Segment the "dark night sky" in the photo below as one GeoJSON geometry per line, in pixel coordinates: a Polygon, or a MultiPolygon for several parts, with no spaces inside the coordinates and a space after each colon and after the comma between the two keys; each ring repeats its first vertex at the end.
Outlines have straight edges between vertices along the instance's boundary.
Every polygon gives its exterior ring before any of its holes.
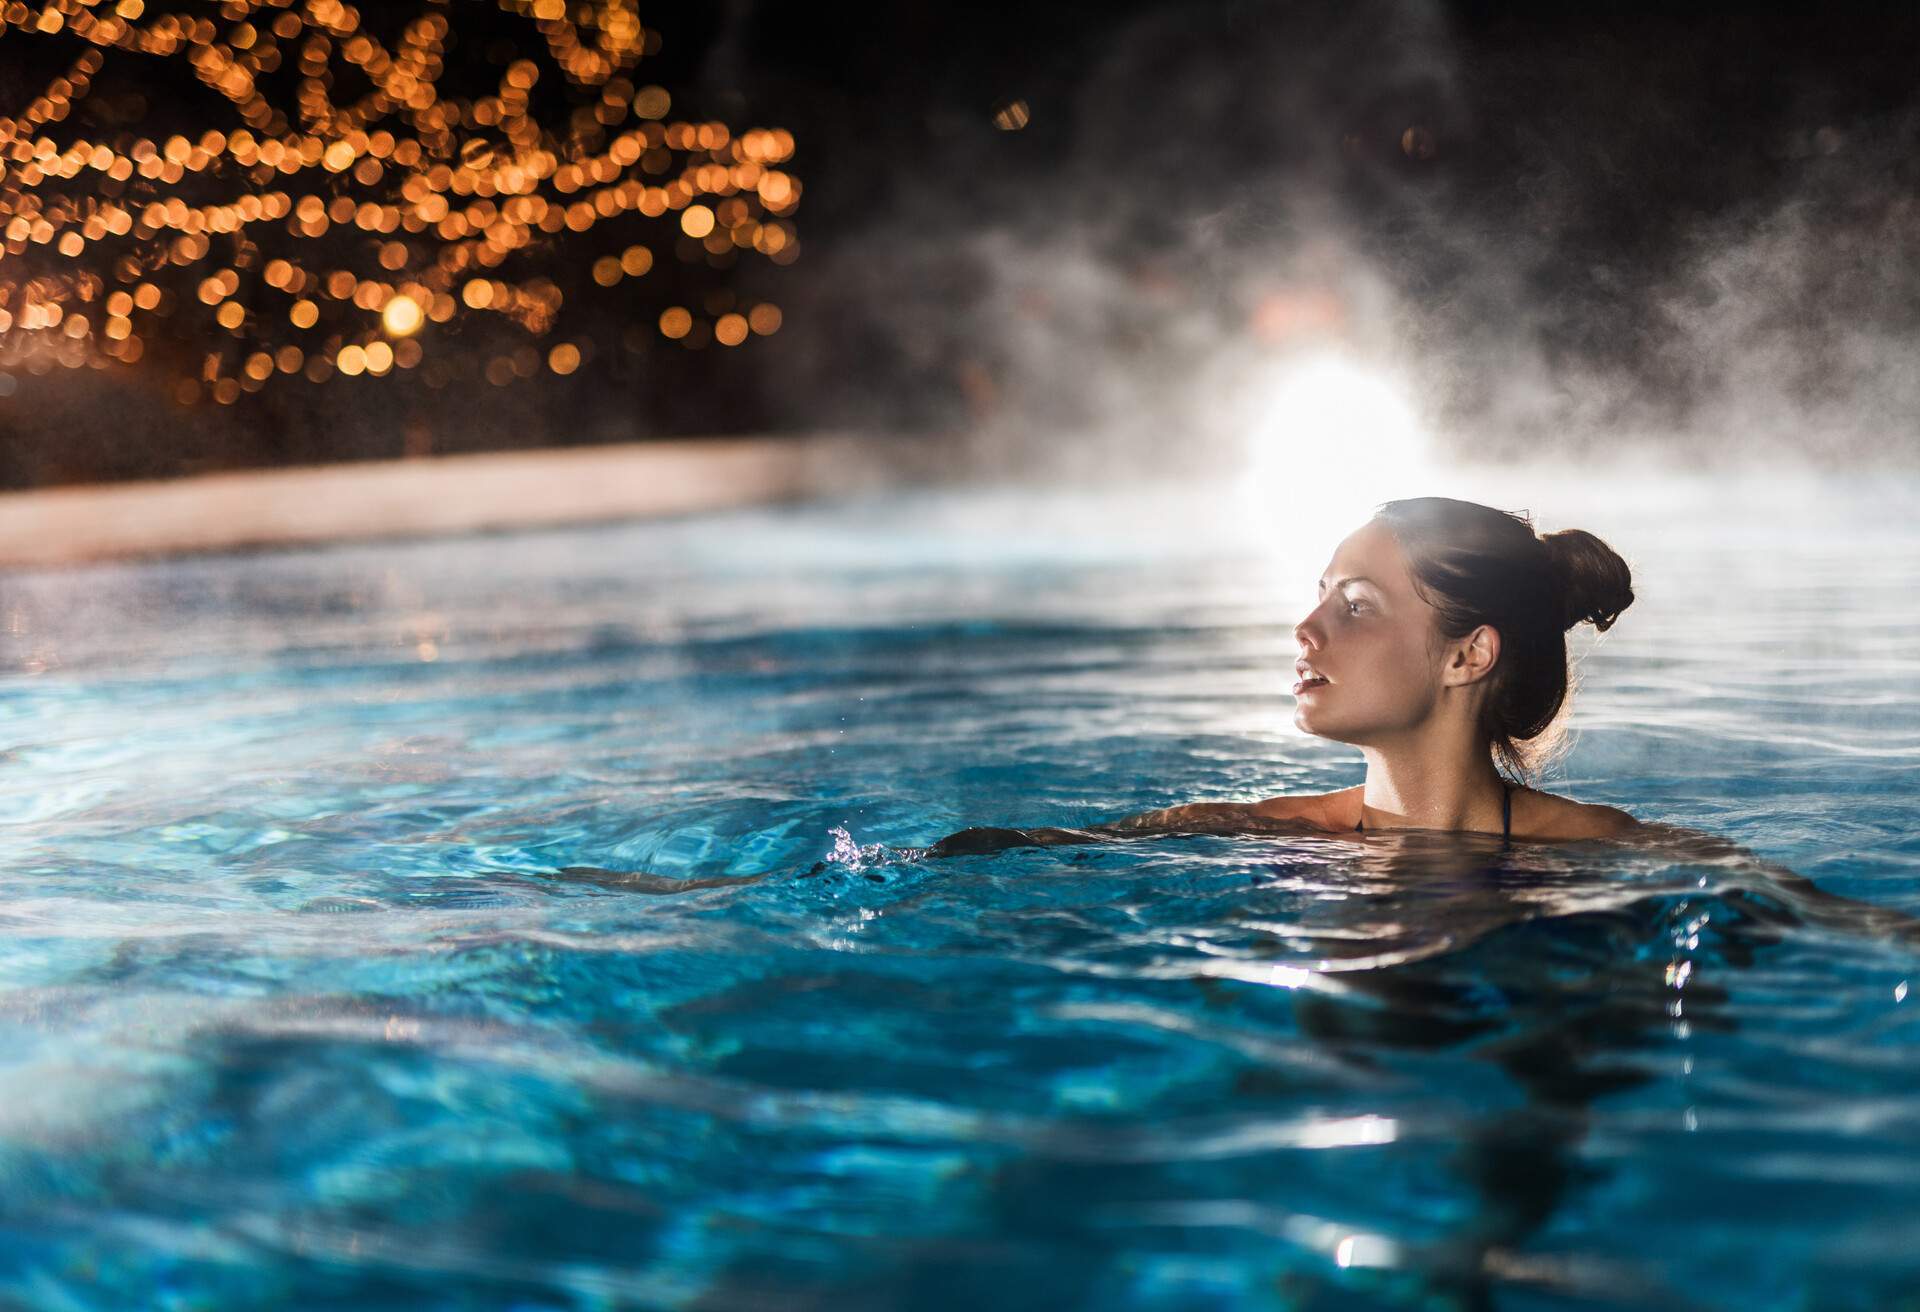
{"type": "MultiPolygon", "coordinates": [[[[830,241],[934,178],[956,176],[993,191],[1039,185],[1100,139],[1084,95],[1145,39],[1161,43],[1165,67],[1199,77],[1215,66],[1223,97],[1246,92],[1244,53],[1271,58],[1273,79],[1309,77],[1335,92],[1321,117],[1248,123],[1246,143],[1276,172],[1311,163],[1327,144],[1313,140],[1327,125],[1368,135],[1371,152],[1389,156],[1405,125],[1424,121],[1442,131],[1431,159],[1408,163],[1397,179],[1444,178],[1497,212],[1550,168],[1577,187],[1582,204],[1567,219],[1566,241],[1598,253],[1657,254],[1678,226],[1747,201],[1782,182],[1791,134],[1827,127],[1890,127],[1915,109],[1914,57],[1920,54],[1920,10],[1910,5],[1803,6],[1793,10],[1734,4],[1434,5],[1171,3],[786,6],[733,0],[671,16],[675,74],[717,113],[757,113],[792,125],[808,144],[812,238],[830,241]],[[1383,18],[1413,13],[1449,68],[1409,69],[1388,54],[1383,18]],[[993,130],[992,108],[1016,96],[1033,106],[1033,125],[1018,134],[993,130]]],[[[1395,197],[1360,166],[1331,181],[1354,200],[1390,206],[1395,197]]],[[[1128,185],[1152,187],[1161,159],[1145,150],[1128,185]]],[[[1161,88],[1143,85],[1125,111],[1144,123],[1161,88]]]]}
{"type": "MultiPolygon", "coordinates": [[[[1575,435],[1616,422],[1682,427],[1716,421],[1754,373],[1791,374],[1791,401],[1826,416],[1815,448],[1843,459],[1888,426],[1911,434],[1920,391],[1899,372],[1920,314],[1914,68],[1920,13],[1914,6],[1581,5],[1160,2],[796,5],[724,0],[643,10],[667,44],[635,74],[675,92],[675,112],[792,129],[799,141],[801,261],[741,276],[788,311],[782,333],[739,352],[659,350],[638,363],[541,383],[518,401],[542,422],[477,425],[452,415],[438,449],[695,432],[864,426],[937,434],[1024,405],[1039,423],[1070,424],[1096,410],[1070,379],[1038,376],[1032,343],[1100,337],[1064,371],[1096,378],[1113,359],[1181,368],[1155,341],[1166,309],[1240,332],[1258,288],[1332,286],[1351,302],[1356,269],[1394,305],[1383,330],[1415,365],[1434,413],[1523,443],[1548,429],[1575,435]],[[1505,380],[1517,352],[1547,400],[1513,404],[1505,380]],[[1018,99],[1032,115],[1023,131],[997,129],[995,111],[1018,99]],[[1094,290],[1059,273],[1068,266],[1112,275],[1094,290]]],[[[6,483],[160,473],[227,464],[395,454],[392,436],[298,394],[254,413],[218,417],[164,442],[68,416],[57,460],[30,422],[11,416],[6,483]]],[[[595,333],[617,337],[623,306],[585,308],[595,333]]],[[[441,399],[398,402],[432,417],[441,399]]]]}
{"type": "Polygon", "coordinates": [[[1920,14],[1913,6],[1370,4],[840,5],[829,10],[738,1],[709,11],[697,88],[772,108],[807,142],[809,260],[794,293],[803,310],[833,321],[876,386],[852,399],[819,384],[847,373],[848,359],[785,360],[818,417],[941,426],[962,410],[953,362],[978,349],[980,289],[1007,276],[989,257],[949,254],[989,228],[1045,246],[1070,227],[1114,266],[1150,262],[1231,319],[1250,273],[1330,225],[1407,305],[1402,334],[1430,368],[1435,407],[1469,424],[1494,407],[1518,320],[1548,382],[1576,399],[1527,414],[1520,426],[1715,423],[1752,373],[1794,374],[1792,404],[1820,403],[1810,446],[1844,458],[1889,425],[1912,432],[1913,385],[1900,376],[1920,299],[1913,204],[1920,132],[1913,78],[1920,14]],[[1031,106],[1031,125],[1014,134],[994,129],[994,106],[1018,96],[1031,106]],[[906,326],[889,299],[917,312],[906,326]],[[1834,414],[1858,395],[1860,415],[1834,414]]]}

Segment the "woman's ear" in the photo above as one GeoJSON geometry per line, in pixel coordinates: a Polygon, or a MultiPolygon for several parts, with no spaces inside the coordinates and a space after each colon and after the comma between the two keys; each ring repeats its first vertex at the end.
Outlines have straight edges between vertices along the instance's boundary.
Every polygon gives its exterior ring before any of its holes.
{"type": "Polygon", "coordinates": [[[1448,660],[1443,673],[1443,681],[1449,685],[1469,685],[1487,677],[1494,669],[1500,653],[1501,640],[1498,630],[1483,623],[1465,637],[1450,644],[1448,660]]]}

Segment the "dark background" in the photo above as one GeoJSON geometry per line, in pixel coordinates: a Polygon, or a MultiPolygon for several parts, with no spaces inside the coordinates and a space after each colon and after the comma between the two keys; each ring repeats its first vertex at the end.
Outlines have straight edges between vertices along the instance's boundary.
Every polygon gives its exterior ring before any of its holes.
{"type": "MultiPolygon", "coordinates": [[[[727,275],[743,296],[780,303],[784,328],[735,350],[621,341],[671,299],[663,289],[602,294],[584,275],[591,256],[560,241],[541,256],[570,296],[561,329],[606,345],[571,379],[543,375],[490,394],[426,390],[404,376],[273,387],[227,410],[162,403],[140,367],[21,378],[0,404],[0,485],[17,487],[299,462],[749,431],[882,430],[923,446],[993,427],[1007,450],[1116,426],[1115,407],[1154,415],[1155,441],[1178,445],[1181,382],[1252,340],[1276,355],[1328,340],[1395,365],[1414,386],[1423,415],[1457,447],[1495,453],[1601,449],[1627,437],[1697,459],[1763,446],[1833,463],[1912,459],[1919,414],[1915,60],[1920,14],[1913,5],[1831,6],[1169,3],[780,4],[733,0],[647,7],[665,46],[633,73],[674,93],[674,115],[788,128],[798,140],[800,260],[786,269],[748,260],[727,275]],[[995,117],[1017,102],[1029,121],[1006,131],[995,117]]],[[[452,3],[456,39],[474,51],[515,36],[514,24],[485,3],[452,3]]],[[[14,102],[37,76],[13,33],[0,89],[14,102]]]]}

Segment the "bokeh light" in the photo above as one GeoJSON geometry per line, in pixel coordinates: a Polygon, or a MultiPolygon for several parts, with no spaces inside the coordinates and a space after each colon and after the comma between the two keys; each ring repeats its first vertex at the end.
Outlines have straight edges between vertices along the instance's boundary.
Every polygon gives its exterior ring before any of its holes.
{"type": "MultiPolygon", "coordinates": [[[[786,166],[796,147],[787,130],[669,117],[674,102],[661,86],[634,86],[632,69],[661,43],[630,0],[497,0],[491,22],[527,25],[494,85],[465,87],[450,56],[461,15],[432,0],[380,8],[377,21],[339,0],[224,0],[219,5],[161,6],[138,0],[62,0],[48,5],[0,5],[0,30],[16,47],[9,57],[75,52],[0,131],[0,371],[133,365],[176,370],[175,399],[229,403],[269,385],[381,374],[445,351],[449,368],[493,381],[537,377],[542,357],[562,376],[580,368],[581,358],[526,345],[556,331],[572,295],[649,274],[663,250],[706,278],[744,255],[790,264],[800,249],[792,221],[803,188],[786,166]],[[132,122],[90,98],[102,76],[160,87],[170,75],[204,84],[218,110],[187,127],[189,96],[132,122]],[[422,328],[462,318],[463,331],[421,341],[422,328]]],[[[714,338],[734,345],[765,329],[729,309],[697,320],[693,300],[658,316],[662,337],[693,346],[714,338]]]]}
{"type": "Polygon", "coordinates": [[[418,331],[424,322],[425,316],[420,304],[409,295],[399,294],[389,300],[382,312],[383,325],[387,333],[395,337],[408,337],[418,331]]]}

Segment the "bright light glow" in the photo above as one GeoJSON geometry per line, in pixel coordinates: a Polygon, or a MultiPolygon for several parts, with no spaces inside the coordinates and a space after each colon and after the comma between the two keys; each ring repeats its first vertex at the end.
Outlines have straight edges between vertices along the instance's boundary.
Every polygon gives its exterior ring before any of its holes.
{"type": "Polygon", "coordinates": [[[395,337],[407,337],[418,331],[424,321],[424,312],[419,303],[410,296],[400,294],[393,297],[387,302],[382,314],[383,324],[388,334],[395,337]]]}
{"type": "Polygon", "coordinates": [[[1244,413],[1248,446],[1242,490],[1298,529],[1304,518],[1322,531],[1354,528],[1382,501],[1431,491],[1427,436],[1409,399],[1389,376],[1339,352],[1320,352],[1277,363],[1271,375],[1258,381],[1244,413]]]}

